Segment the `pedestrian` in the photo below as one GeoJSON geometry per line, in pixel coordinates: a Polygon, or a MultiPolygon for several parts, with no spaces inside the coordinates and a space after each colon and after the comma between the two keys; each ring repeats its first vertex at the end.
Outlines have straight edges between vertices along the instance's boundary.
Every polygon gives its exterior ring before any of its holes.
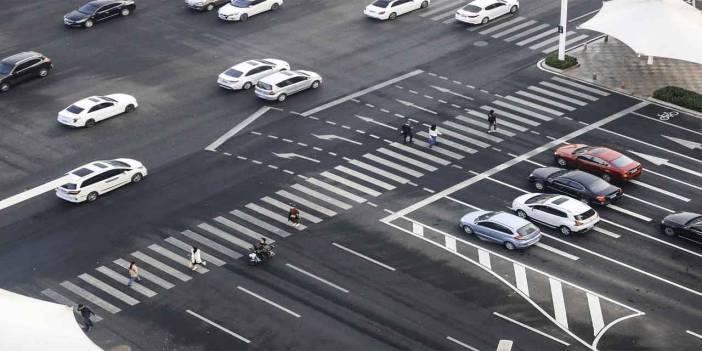
{"type": "Polygon", "coordinates": [[[400,129],[400,133],[403,137],[403,144],[406,144],[409,137],[409,143],[413,143],[413,136],[412,127],[409,120],[406,123],[402,125],[400,129]]]}
{"type": "Polygon", "coordinates": [[[140,282],[141,280],[139,273],[139,269],[136,264],[136,262],[132,261],[129,266],[128,270],[129,278],[127,286],[131,286],[132,285],[134,281],[140,282]]]}
{"type": "Polygon", "coordinates": [[[495,113],[493,109],[488,112],[488,120],[489,124],[488,129],[488,133],[492,133],[497,131],[497,118],[495,113]]]}
{"type": "Polygon", "coordinates": [[[79,304],[77,309],[80,313],[83,319],[84,329],[87,331],[91,331],[89,330],[93,327],[93,323],[91,320],[91,316],[96,314],[92,311],[92,310],[83,304],[79,304]]]}
{"type": "Polygon", "coordinates": [[[202,260],[201,256],[201,252],[198,247],[193,246],[191,250],[191,256],[190,260],[191,264],[191,268],[192,270],[196,270],[198,265],[202,266],[206,266],[206,262],[202,260]]]}
{"type": "Polygon", "coordinates": [[[437,144],[437,136],[443,134],[436,128],[438,127],[434,124],[430,126],[429,133],[429,137],[428,141],[429,145],[429,148],[437,144]]]}
{"type": "Polygon", "coordinates": [[[291,204],[291,207],[288,214],[288,221],[293,223],[294,226],[298,226],[300,224],[301,220],[301,216],[300,211],[293,205],[295,204],[291,204]]]}

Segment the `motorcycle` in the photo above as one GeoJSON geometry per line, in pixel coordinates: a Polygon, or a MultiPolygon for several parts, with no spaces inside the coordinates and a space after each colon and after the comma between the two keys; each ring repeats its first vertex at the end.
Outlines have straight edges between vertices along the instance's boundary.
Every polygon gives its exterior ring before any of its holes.
{"type": "Polygon", "coordinates": [[[273,250],[274,245],[268,245],[265,249],[257,248],[252,248],[249,254],[249,265],[255,266],[271,259],[276,254],[273,250]]]}

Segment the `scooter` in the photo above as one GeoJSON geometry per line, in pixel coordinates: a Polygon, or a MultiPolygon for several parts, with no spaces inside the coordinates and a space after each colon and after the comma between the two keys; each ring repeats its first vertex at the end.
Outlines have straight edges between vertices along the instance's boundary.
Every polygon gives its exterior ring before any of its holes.
{"type": "Polygon", "coordinates": [[[252,248],[248,256],[249,258],[249,266],[255,266],[271,259],[276,253],[272,250],[274,245],[268,245],[267,249],[260,249],[252,248]]]}

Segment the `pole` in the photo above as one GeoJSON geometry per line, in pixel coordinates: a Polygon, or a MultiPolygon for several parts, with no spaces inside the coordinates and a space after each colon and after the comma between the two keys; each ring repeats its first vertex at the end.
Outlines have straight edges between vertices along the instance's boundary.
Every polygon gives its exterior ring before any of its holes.
{"type": "Polygon", "coordinates": [[[559,38],[558,59],[561,61],[565,60],[565,52],[566,32],[567,16],[567,12],[568,0],[561,0],[561,12],[559,30],[559,38]]]}

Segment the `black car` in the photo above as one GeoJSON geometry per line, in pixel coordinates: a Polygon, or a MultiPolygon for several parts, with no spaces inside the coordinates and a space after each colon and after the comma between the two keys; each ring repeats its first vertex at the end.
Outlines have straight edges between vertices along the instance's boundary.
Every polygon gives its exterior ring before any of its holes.
{"type": "Polygon", "coordinates": [[[681,235],[687,237],[702,239],[702,215],[688,212],[681,212],[666,216],[661,222],[661,227],[664,233],[669,236],[681,235]]]}
{"type": "Polygon", "coordinates": [[[615,201],[623,195],[622,189],[612,185],[594,175],[577,170],[569,170],[553,167],[537,168],[530,174],[529,179],[536,189],[542,191],[547,188],[570,196],[579,199],[598,204],[605,205],[615,201]]]}
{"type": "Polygon", "coordinates": [[[64,16],[64,24],[71,27],[84,27],[89,28],[93,26],[96,22],[119,16],[128,16],[136,7],[134,0],[94,0],[82,6],[77,10],[72,11],[64,16]]]}
{"type": "Polygon", "coordinates": [[[8,57],[0,61],[0,92],[6,92],[13,86],[33,78],[40,77],[46,77],[53,66],[52,61],[45,56],[37,52],[30,51],[16,54],[8,57]]]}

